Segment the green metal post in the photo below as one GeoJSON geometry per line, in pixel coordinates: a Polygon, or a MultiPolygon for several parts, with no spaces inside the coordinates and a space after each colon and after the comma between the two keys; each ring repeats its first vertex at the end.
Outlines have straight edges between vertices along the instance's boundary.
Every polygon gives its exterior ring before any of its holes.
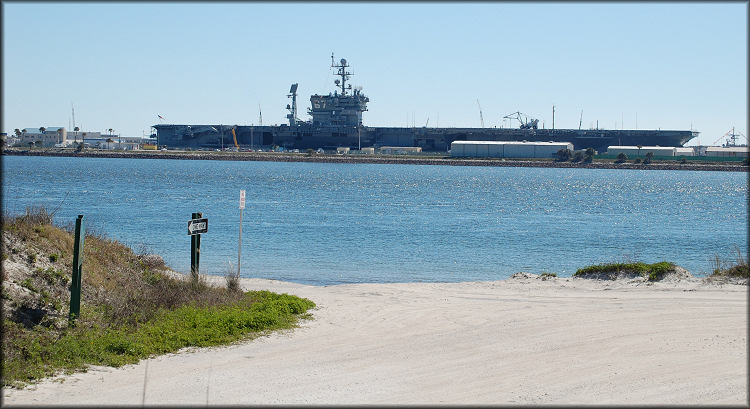
{"type": "Polygon", "coordinates": [[[84,225],[84,216],[79,214],[75,224],[75,237],[73,259],[72,280],[70,289],[71,293],[69,319],[69,323],[73,323],[80,315],[81,281],[85,232],[84,225]]]}
{"type": "MultiPolygon", "coordinates": [[[[200,234],[195,234],[191,236],[191,276],[193,280],[197,280],[199,273],[199,267],[200,245],[200,234]]],[[[193,213],[192,218],[193,220],[202,218],[202,213],[193,213]]]]}

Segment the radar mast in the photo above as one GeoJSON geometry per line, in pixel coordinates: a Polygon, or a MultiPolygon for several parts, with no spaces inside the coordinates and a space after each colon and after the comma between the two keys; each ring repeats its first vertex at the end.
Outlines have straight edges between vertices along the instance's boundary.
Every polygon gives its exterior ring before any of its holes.
{"type": "MultiPolygon", "coordinates": [[[[335,80],[334,83],[341,88],[341,95],[344,96],[346,95],[346,82],[351,74],[351,73],[345,70],[349,66],[346,59],[342,58],[338,64],[334,62],[334,56],[333,52],[331,56],[332,60],[331,68],[338,68],[337,76],[338,74],[341,78],[341,80],[335,80]]],[[[352,90],[351,89],[351,84],[348,89],[352,90]]]]}
{"type": "Polygon", "coordinates": [[[297,117],[297,104],[296,100],[297,98],[297,94],[298,82],[291,85],[289,93],[286,97],[292,98],[292,102],[291,107],[288,103],[286,108],[291,112],[287,116],[290,126],[295,126],[299,120],[297,117]]]}

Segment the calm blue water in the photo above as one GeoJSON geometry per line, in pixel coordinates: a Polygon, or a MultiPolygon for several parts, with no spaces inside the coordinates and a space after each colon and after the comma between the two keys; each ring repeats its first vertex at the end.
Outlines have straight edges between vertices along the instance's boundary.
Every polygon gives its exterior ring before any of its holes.
{"type": "Polygon", "coordinates": [[[85,214],[87,227],[138,249],[142,247],[163,256],[168,265],[186,274],[190,268],[190,241],[186,225],[194,211],[209,219],[209,231],[201,237],[201,273],[225,275],[229,264],[237,265],[239,229],[239,189],[247,190],[246,208],[243,213],[242,275],[321,285],[364,282],[449,282],[504,279],[518,271],[553,272],[564,277],[589,264],[623,261],[671,261],[700,276],[710,271],[714,256],[730,257],[738,247],[747,256],[748,180],[747,173],[715,172],[611,170],[394,165],[28,157],[3,156],[3,210],[9,213],[23,212],[28,205],[43,205],[54,211],[56,224],[72,223],[78,214],[85,214]]]}

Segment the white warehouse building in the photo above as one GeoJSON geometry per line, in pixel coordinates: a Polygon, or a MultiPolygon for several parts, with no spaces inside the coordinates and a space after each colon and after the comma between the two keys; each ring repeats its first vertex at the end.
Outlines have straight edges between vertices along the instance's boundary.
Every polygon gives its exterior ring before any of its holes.
{"type": "Polygon", "coordinates": [[[623,153],[630,157],[645,157],[650,151],[655,156],[663,157],[666,156],[675,156],[675,147],[645,146],[637,147],[639,146],[609,146],[607,149],[607,155],[620,155],[618,154],[623,153]]]}
{"type": "Polygon", "coordinates": [[[695,156],[695,149],[692,147],[676,147],[675,150],[675,156],[695,156]]]}
{"type": "Polygon", "coordinates": [[[557,157],[557,152],[562,149],[566,149],[573,150],[573,144],[569,142],[533,142],[501,141],[455,141],[451,143],[450,157],[487,157],[510,158],[553,158],[557,157]]]}
{"type": "Polygon", "coordinates": [[[749,148],[746,146],[719,147],[718,147],[708,146],[705,152],[705,156],[718,157],[748,157],[749,148]]]}

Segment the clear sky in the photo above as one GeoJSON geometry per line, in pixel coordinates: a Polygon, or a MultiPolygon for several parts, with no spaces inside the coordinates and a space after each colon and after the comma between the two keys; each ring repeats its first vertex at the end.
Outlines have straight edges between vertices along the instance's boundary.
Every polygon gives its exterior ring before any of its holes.
{"type": "Polygon", "coordinates": [[[485,126],[518,126],[502,117],[518,110],[550,129],[555,105],[555,128],[600,127],[610,129],[696,129],[702,134],[687,145],[714,143],[733,127],[747,136],[748,93],[748,4],[744,2],[716,3],[516,3],[386,2],[278,3],[235,2],[221,3],[138,2],[66,3],[3,2],[3,131],[12,133],[15,128],[72,126],[71,102],[75,109],[75,124],[84,130],[105,132],[110,128],[125,136],[149,135],[151,126],[160,123],[191,124],[258,124],[261,111],[264,125],[284,123],[290,85],[299,82],[299,117],[306,120],[310,94],[334,92],[331,54],[349,60],[352,83],[371,99],[363,123],[372,126],[480,126],[480,105],[485,126]]]}

